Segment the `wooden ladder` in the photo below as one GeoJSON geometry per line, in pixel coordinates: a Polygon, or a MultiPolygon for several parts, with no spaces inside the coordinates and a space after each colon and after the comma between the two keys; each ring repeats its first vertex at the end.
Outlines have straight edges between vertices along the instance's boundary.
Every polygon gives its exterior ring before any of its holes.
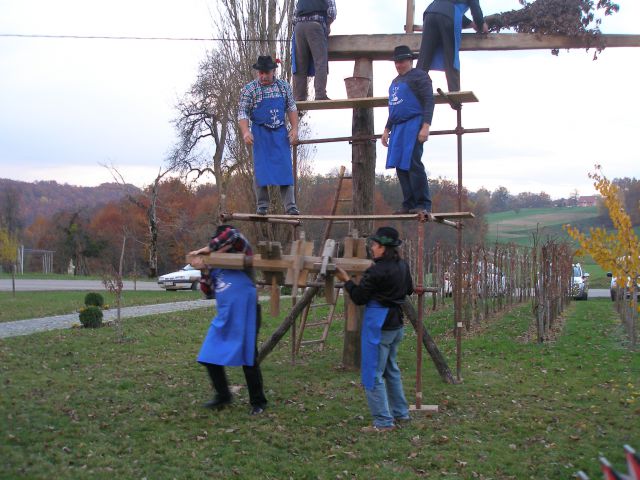
{"type": "MultiPolygon", "coordinates": [[[[336,288],[333,297],[333,302],[328,302],[315,304],[311,303],[303,310],[300,325],[298,338],[296,343],[295,354],[298,354],[300,347],[305,345],[319,344],[322,352],[333,321],[341,288],[336,288]],[[324,320],[308,322],[308,318],[310,310],[329,306],[329,312],[327,316],[324,320]],[[324,327],[320,338],[303,340],[305,329],[310,327],[324,327]]],[[[352,201],[352,197],[346,198],[341,197],[344,180],[351,180],[352,176],[345,176],[345,167],[341,166],[339,171],[338,182],[331,211],[332,216],[336,214],[339,204],[352,201]]],[[[333,224],[344,223],[352,223],[349,221],[335,221],[331,219],[327,221],[322,241],[323,246],[330,235],[333,224]]]]}

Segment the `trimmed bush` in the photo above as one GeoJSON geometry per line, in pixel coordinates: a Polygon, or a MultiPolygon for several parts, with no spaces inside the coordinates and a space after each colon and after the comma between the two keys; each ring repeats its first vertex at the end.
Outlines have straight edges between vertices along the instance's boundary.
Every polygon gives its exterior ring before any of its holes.
{"type": "Polygon", "coordinates": [[[94,306],[102,308],[104,305],[104,300],[103,296],[99,293],[95,292],[88,292],[85,297],[84,302],[86,306],[94,306]]]}
{"type": "Polygon", "coordinates": [[[98,328],[102,325],[103,313],[99,307],[95,306],[88,306],[81,310],[79,314],[79,318],[82,325],[86,328],[98,328]]]}

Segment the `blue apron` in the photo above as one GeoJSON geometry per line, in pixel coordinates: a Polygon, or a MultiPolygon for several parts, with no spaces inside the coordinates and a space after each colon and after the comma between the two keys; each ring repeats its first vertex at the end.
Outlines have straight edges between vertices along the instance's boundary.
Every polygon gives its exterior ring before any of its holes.
{"type": "Polygon", "coordinates": [[[213,274],[215,282],[217,314],[212,321],[197,358],[198,363],[205,363],[228,366],[253,366],[255,361],[256,335],[256,289],[252,280],[242,270],[214,269],[213,274]]]}
{"type": "MultiPolygon", "coordinates": [[[[460,70],[459,50],[461,41],[462,25],[462,19],[469,7],[466,3],[455,3],[454,12],[454,68],[460,70]]],[[[445,66],[443,50],[441,45],[435,49],[430,68],[432,70],[445,71],[445,66]]]]}
{"type": "Polygon", "coordinates": [[[423,123],[423,109],[418,100],[406,82],[393,82],[389,90],[389,121],[393,124],[389,139],[389,144],[386,163],[386,168],[397,168],[403,170],[409,170],[413,151],[416,143],[418,135],[423,123]]]}
{"type": "Polygon", "coordinates": [[[365,309],[362,327],[361,340],[361,380],[362,384],[366,390],[372,390],[374,386],[376,371],[378,365],[379,349],[382,328],[390,308],[382,306],[378,301],[370,300],[367,304],[365,309]]]}
{"type": "Polygon", "coordinates": [[[261,187],[272,185],[293,185],[292,161],[288,134],[285,124],[286,101],[284,95],[276,98],[264,98],[257,105],[251,115],[252,124],[251,129],[254,138],[253,153],[255,176],[257,185],[261,187]]]}

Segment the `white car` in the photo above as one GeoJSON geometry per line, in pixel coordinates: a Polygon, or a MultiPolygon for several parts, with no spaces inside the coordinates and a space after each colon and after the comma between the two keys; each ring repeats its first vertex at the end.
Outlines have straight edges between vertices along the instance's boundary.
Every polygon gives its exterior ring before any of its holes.
{"type": "Polygon", "coordinates": [[[589,273],[583,271],[583,270],[579,262],[573,265],[573,271],[571,293],[573,298],[577,300],[588,300],[588,279],[590,275],[589,273]]]}
{"type": "Polygon", "coordinates": [[[183,289],[197,290],[199,288],[199,284],[201,277],[201,271],[192,267],[189,263],[181,269],[177,271],[163,275],[158,278],[158,283],[160,286],[168,291],[172,290],[173,291],[183,289]]]}

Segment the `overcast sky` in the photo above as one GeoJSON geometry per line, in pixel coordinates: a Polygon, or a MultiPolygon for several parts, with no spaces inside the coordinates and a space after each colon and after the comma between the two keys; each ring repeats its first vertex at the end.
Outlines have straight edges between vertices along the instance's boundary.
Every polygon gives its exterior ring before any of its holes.
{"type": "MultiPolygon", "coordinates": [[[[171,122],[175,115],[174,105],[194,80],[199,62],[214,42],[83,40],[0,37],[0,177],[25,181],[50,180],[77,185],[95,185],[112,180],[108,171],[99,164],[115,164],[130,183],[142,186],[152,181],[176,138],[171,122]]],[[[587,175],[598,162],[608,177],[640,177],[640,155],[636,146],[640,105],[640,48],[609,48],[595,62],[585,50],[561,51],[557,58],[547,51],[487,52],[461,52],[462,90],[473,90],[481,102],[463,107],[463,125],[468,128],[489,127],[492,132],[464,136],[464,183],[469,189],[507,187],[512,193],[545,191],[555,198],[569,196],[575,188],[583,195],[594,193],[587,175]]],[[[214,0],[112,0],[104,3],[91,0],[0,0],[0,34],[31,34],[188,37],[213,37],[211,11],[215,11],[214,0]]],[[[362,2],[337,0],[338,17],[332,28],[332,34],[401,33],[405,20],[405,0],[366,0],[367,8],[362,10],[362,2]]],[[[430,138],[423,159],[431,177],[457,178],[455,136],[430,138]]],[[[347,110],[311,113],[313,137],[348,136],[351,130],[351,112],[347,110]]],[[[638,33],[639,0],[619,0],[620,12],[603,20],[603,33],[638,33]]],[[[349,144],[319,144],[314,157],[314,169],[323,174],[343,164],[350,167],[351,152],[349,144]]],[[[331,62],[328,93],[331,98],[346,98],[343,78],[353,75],[353,62],[331,62]]],[[[395,73],[392,62],[374,63],[374,96],[384,96],[395,73]]],[[[449,107],[437,106],[432,130],[455,128],[455,117],[449,107]]],[[[517,0],[484,0],[482,4],[485,15],[520,7],[517,0]]],[[[376,133],[380,133],[386,120],[386,109],[375,109],[376,133]]],[[[386,150],[378,143],[377,171],[384,172],[386,150]]],[[[446,88],[444,73],[432,72],[434,87],[446,88]]],[[[416,21],[429,1],[416,1],[416,21]]]]}

